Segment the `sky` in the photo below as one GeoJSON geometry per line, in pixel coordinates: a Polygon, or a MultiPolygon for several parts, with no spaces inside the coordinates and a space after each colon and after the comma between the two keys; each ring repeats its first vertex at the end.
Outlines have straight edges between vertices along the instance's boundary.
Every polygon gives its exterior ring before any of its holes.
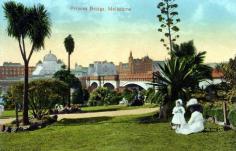
{"type": "MultiPolygon", "coordinates": [[[[155,16],[160,13],[156,6],[160,0],[14,0],[20,2],[27,6],[32,6],[40,3],[44,5],[49,13],[52,24],[51,28],[52,32],[50,38],[45,39],[45,48],[33,54],[30,64],[34,66],[38,61],[43,59],[43,56],[52,51],[58,58],[63,60],[67,65],[67,54],[65,50],[63,42],[65,37],[71,34],[75,42],[75,48],[74,52],[71,56],[71,62],[72,68],[77,63],[86,66],[95,61],[111,61],[116,64],[128,61],[129,52],[132,51],[134,58],[140,58],[147,55],[154,60],[164,60],[168,58],[168,52],[160,41],[162,34],[157,31],[160,24],[155,16]],[[129,8],[132,10],[126,12],[94,11],[84,11],[78,9],[93,7],[106,8],[111,6],[116,7],[129,8]]],[[[179,25],[180,29],[178,43],[194,40],[195,45],[198,51],[207,51],[206,60],[207,63],[216,62],[223,62],[228,60],[236,55],[236,50],[235,46],[236,38],[236,0],[176,0],[179,6],[177,10],[181,21],[179,25]]],[[[7,0],[0,0],[0,64],[6,61],[11,62],[18,62],[23,63],[16,40],[7,35],[7,23],[2,6],[7,0]]],[[[28,49],[31,44],[27,41],[28,49]]]]}

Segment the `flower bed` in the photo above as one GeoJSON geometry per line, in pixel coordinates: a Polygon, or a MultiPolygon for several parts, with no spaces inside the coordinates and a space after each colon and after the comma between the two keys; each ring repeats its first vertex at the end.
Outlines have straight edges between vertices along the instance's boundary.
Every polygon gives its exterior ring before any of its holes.
{"type": "MultiPolygon", "coordinates": [[[[49,116],[45,117],[41,120],[31,119],[30,124],[30,125],[16,127],[16,121],[14,121],[10,124],[8,125],[4,125],[0,126],[0,132],[6,132],[11,133],[27,131],[31,131],[46,127],[47,126],[51,124],[52,124],[57,121],[57,115],[52,115],[54,116],[49,116]]],[[[22,121],[23,120],[18,121],[21,123],[22,121]]]]}

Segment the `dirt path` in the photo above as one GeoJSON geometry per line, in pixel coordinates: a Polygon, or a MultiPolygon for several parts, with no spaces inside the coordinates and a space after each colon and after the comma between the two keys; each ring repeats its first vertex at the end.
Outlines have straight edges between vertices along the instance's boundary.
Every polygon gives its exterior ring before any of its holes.
{"type": "Polygon", "coordinates": [[[6,124],[10,123],[14,120],[16,119],[14,118],[10,118],[6,119],[0,119],[0,124],[6,124]]]}
{"type": "MultiPolygon", "coordinates": [[[[99,117],[113,117],[117,116],[134,115],[146,114],[149,113],[156,112],[160,109],[158,108],[142,108],[140,109],[123,110],[115,111],[109,111],[101,112],[85,113],[67,114],[59,114],[58,117],[58,121],[62,120],[63,119],[75,119],[82,118],[99,117]]],[[[14,118],[10,118],[8,119],[0,119],[0,124],[6,124],[11,122],[15,119],[14,118]]]]}
{"type": "Polygon", "coordinates": [[[105,117],[103,116],[110,117],[120,116],[131,115],[136,115],[145,114],[149,113],[156,112],[160,109],[158,108],[142,108],[140,109],[123,110],[115,111],[98,112],[91,113],[87,113],[73,114],[64,114],[58,115],[58,120],[65,119],[73,119],[82,118],[99,117],[105,117]]]}

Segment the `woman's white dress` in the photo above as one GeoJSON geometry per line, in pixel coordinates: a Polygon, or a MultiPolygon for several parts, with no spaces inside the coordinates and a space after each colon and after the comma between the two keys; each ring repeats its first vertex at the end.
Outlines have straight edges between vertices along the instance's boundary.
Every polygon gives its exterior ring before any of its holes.
{"type": "Polygon", "coordinates": [[[184,107],[180,106],[176,106],[176,108],[175,106],[172,112],[173,116],[174,115],[171,122],[174,124],[176,124],[181,125],[186,124],[185,118],[184,117],[185,111],[184,107]]]}
{"type": "Polygon", "coordinates": [[[176,133],[183,134],[187,135],[192,133],[196,133],[200,132],[204,130],[204,119],[202,113],[201,113],[197,111],[196,111],[192,113],[191,116],[191,117],[188,123],[183,125],[181,125],[181,127],[177,129],[176,128],[176,133]]]}

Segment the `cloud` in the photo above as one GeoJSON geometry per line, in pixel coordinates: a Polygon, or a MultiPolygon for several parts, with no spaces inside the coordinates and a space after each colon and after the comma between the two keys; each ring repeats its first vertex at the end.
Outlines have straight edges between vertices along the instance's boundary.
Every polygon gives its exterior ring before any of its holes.
{"type": "Polygon", "coordinates": [[[236,15],[236,1],[234,0],[209,0],[210,3],[215,4],[221,7],[224,7],[225,10],[230,13],[234,15],[236,15]]]}
{"type": "Polygon", "coordinates": [[[195,11],[192,18],[193,22],[198,22],[202,20],[204,16],[204,9],[205,9],[204,5],[200,4],[195,11]]]}

